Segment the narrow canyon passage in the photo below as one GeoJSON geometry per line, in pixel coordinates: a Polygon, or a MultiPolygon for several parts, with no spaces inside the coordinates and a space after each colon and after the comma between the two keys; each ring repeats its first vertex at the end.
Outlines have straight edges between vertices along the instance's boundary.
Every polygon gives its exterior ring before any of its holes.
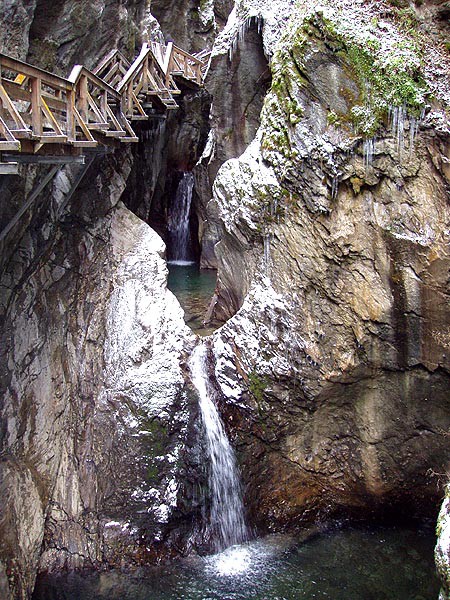
{"type": "Polygon", "coordinates": [[[449,242],[450,72],[448,3],[439,1],[305,0],[99,0],[9,1],[1,8],[0,78],[0,600],[249,600],[333,598],[337,600],[450,600],[450,406],[449,242]]]}

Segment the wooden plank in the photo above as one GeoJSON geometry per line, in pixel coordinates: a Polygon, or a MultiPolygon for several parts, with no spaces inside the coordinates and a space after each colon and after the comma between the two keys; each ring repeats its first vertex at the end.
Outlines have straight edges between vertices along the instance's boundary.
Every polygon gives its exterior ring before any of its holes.
{"type": "Polygon", "coordinates": [[[174,50],[174,46],[173,42],[169,42],[166,48],[166,52],[164,57],[164,61],[162,69],[164,73],[165,76],[169,75],[172,58],[173,50],[174,50]]]}
{"type": "Polygon", "coordinates": [[[63,133],[58,123],[53,114],[50,110],[45,100],[41,96],[41,105],[43,113],[49,118],[51,123],[54,130],[58,135],[66,137],[63,133]]]}
{"type": "Polygon", "coordinates": [[[111,108],[107,103],[105,107],[106,112],[110,119],[114,128],[115,127],[116,130],[122,130],[122,127],[119,121],[116,117],[111,108]]]}
{"type": "Polygon", "coordinates": [[[87,123],[89,121],[88,114],[88,81],[86,75],[82,75],[79,80],[77,88],[78,92],[79,99],[78,104],[79,108],[79,112],[83,121],[87,123]]]}
{"type": "Polygon", "coordinates": [[[113,49],[108,53],[92,71],[94,74],[98,75],[112,60],[115,56],[118,51],[117,49],[113,49]]]}
{"type": "MultiPolygon", "coordinates": [[[[78,124],[85,136],[86,140],[90,142],[94,142],[96,146],[98,144],[97,143],[92,136],[87,126],[83,120],[80,114],[75,106],[74,106],[73,110],[74,112],[75,120],[78,124]]],[[[78,140],[74,140],[72,142],[76,141],[78,140]]]]}
{"type": "Polygon", "coordinates": [[[0,140],[0,151],[18,151],[20,152],[21,147],[19,141],[11,142],[13,141],[6,141],[0,140]]]}
{"type": "Polygon", "coordinates": [[[40,137],[39,135],[39,142],[44,143],[64,143],[68,141],[68,137],[67,136],[62,134],[60,136],[59,134],[47,133],[44,132],[40,137]]]}
{"type": "Polygon", "coordinates": [[[0,162],[0,175],[5,175],[18,174],[19,170],[17,162],[13,163],[6,163],[0,162]]]}
{"type": "Polygon", "coordinates": [[[66,124],[66,129],[69,140],[71,142],[76,140],[75,109],[75,100],[76,96],[75,94],[75,90],[72,89],[67,95],[67,101],[66,124]]]}
{"type": "Polygon", "coordinates": [[[13,155],[3,155],[3,161],[9,163],[16,162],[20,164],[37,164],[41,165],[54,164],[85,164],[85,155],[80,155],[76,156],[70,155],[33,155],[15,154],[13,155]]]}
{"type": "Polygon", "coordinates": [[[0,116],[0,130],[5,138],[5,141],[0,141],[0,149],[5,150],[16,150],[20,151],[20,143],[14,136],[7,126],[3,119],[0,116]]]}
{"type": "Polygon", "coordinates": [[[95,148],[98,146],[98,142],[94,140],[93,141],[87,140],[69,140],[68,143],[74,147],[77,148],[77,147],[82,148],[95,148]]]}

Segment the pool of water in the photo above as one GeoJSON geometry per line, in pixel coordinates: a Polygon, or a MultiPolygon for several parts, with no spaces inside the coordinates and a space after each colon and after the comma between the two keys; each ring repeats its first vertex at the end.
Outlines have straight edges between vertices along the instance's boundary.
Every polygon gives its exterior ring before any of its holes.
{"type": "Polygon", "coordinates": [[[91,575],[73,574],[41,578],[38,582],[33,600],[306,600],[319,599],[342,600],[437,600],[439,585],[434,571],[433,548],[435,542],[433,529],[419,529],[378,527],[370,529],[348,529],[321,534],[302,543],[289,536],[275,535],[228,549],[220,554],[208,557],[196,557],[175,561],[165,566],[149,567],[130,574],[114,571],[91,575]]]}
{"type": "Polygon", "coordinates": [[[190,326],[192,330],[200,335],[207,335],[216,329],[215,323],[204,325],[204,321],[207,310],[215,289],[217,276],[215,270],[207,269],[200,269],[197,264],[184,262],[178,263],[169,263],[168,264],[169,273],[168,280],[168,287],[177,297],[185,313],[185,322],[190,326]]]}

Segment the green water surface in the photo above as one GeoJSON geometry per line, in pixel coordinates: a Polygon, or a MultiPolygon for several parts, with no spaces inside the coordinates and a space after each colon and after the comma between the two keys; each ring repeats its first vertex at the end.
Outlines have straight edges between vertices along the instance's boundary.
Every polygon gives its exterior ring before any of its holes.
{"type": "Polygon", "coordinates": [[[319,599],[342,600],[437,600],[439,588],[433,561],[434,534],[432,529],[378,527],[369,529],[348,529],[322,534],[302,543],[289,536],[276,535],[231,548],[218,555],[178,560],[164,566],[145,568],[131,574],[114,571],[91,575],[74,574],[40,578],[32,600],[306,600],[319,599]]]}
{"type": "Polygon", "coordinates": [[[190,326],[192,330],[200,335],[207,335],[216,329],[214,322],[205,326],[204,321],[208,307],[214,293],[217,275],[215,270],[207,269],[200,269],[198,265],[193,263],[189,264],[180,264],[168,263],[169,274],[168,279],[168,287],[177,297],[185,313],[185,322],[190,326]]]}

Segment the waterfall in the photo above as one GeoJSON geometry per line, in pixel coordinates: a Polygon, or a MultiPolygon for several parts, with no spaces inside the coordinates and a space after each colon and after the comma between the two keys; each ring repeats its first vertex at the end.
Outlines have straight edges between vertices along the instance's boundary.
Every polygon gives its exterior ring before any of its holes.
{"type": "Polygon", "coordinates": [[[239,473],[234,452],[225,433],[224,427],[212,398],[213,394],[207,373],[207,350],[205,345],[201,344],[195,348],[189,361],[189,366],[193,383],[198,392],[200,408],[205,431],[209,463],[209,485],[211,497],[211,504],[209,528],[215,550],[220,551],[227,547],[247,540],[249,536],[244,517],[244,511],[239,473]]]}
{"type": "Polygon", "coordinates": [[[194,177],[192,172],[185,172],[178,185],[168,221],[168,226],[171,254],[171,263],[182,264],[189,264],[194,261],[190,260],[189,252],[190,230],[190,225],[189,221],[194,183],[194,177]]]}

